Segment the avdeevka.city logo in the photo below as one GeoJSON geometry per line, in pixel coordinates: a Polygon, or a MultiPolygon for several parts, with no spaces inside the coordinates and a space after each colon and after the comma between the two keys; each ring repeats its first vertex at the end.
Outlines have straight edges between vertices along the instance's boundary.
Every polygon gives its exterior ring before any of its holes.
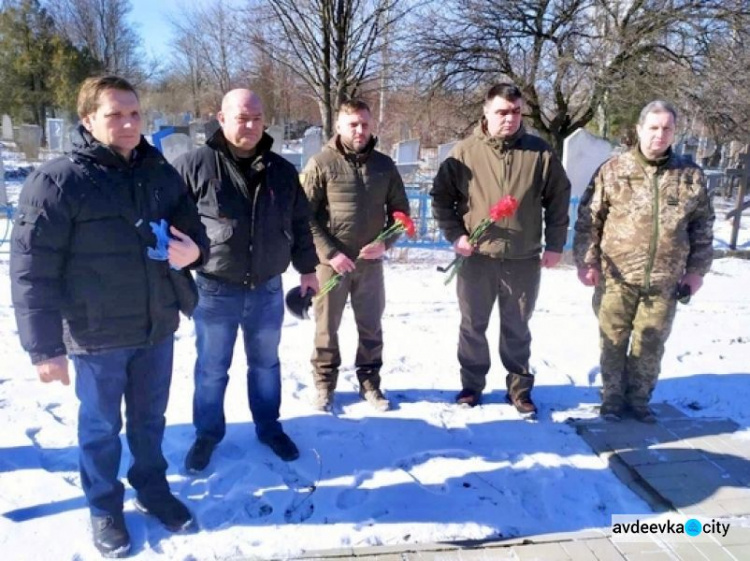
{"type": "Polygon", "coordinates": [[[722,538],[727,536],[731,525],[728,521],[712,519],[704,522],[695,517],[685,518],[673,513],[656,516],[650,515],[612,515],[612,541],[632,542],[643,541],[649,541],[655,538],[667,541],[681,538],[698,539],[722,538]]]}
{"type": "Polygon", "coordinates": [[[686,521],[684,529],[689,536],[693,537],[697,536],[702,533],[702,527],[701,522],[694,518],[692,518],[686,521]]]}

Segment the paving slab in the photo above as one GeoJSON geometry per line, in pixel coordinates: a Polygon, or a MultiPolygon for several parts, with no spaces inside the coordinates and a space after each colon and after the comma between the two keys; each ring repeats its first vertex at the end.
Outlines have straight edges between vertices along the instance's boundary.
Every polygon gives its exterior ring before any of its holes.
{"type": "Polygon", "coordinates": [[[658,423],[650,425],[627,420],[617,424],[596,419],[573,421],[577,432],[601,458],[606,459],[616,475],[658,512],[666,508],[685,513],[718,517],[750,515],[750,461],[737,454],[738,448],[745,447],[744,456],[750,456],[750,447],[745,439],[733,438],[739,427],[733,420],[718,418],[690,418],[671,406],[654,406],[658,423]]]}

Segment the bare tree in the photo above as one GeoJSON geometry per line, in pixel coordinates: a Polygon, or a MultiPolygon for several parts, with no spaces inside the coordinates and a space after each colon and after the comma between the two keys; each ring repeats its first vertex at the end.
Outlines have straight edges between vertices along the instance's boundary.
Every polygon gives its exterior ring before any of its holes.
{"type": "Polygon", "coordinates": [[[125,76],[137,83],[145,79],[140,37],[127,18],[132,10],[131,0],[49,0],[49,9],[62,33],[78,48],[86,49],[100,64],[104,71],[125,76]]]}
{"type": "Polygon", "coordinates": [[[252,52],[242,20],[237,17],[236,9],[232,8],[223,0],[207,5],[183,4],[179,11],[170,16],[170,22],[176,38],[174,57],[178,67],[190,83],[195,105],[200,104],[209,98],[216,106],[224,93],[240,85],[246,85],[247,81],[248,69],[252,61],[252,52]]]}
{"type": "Polygon", "coordinates": [[[498,0],[445,0],[425,13],[422,29],[414,43],[414,58],[429,77],[434,88],[464,92],[476,99],[489,83],[502,79],[514,81],[523,91],[533,126],[560,151],[564,137],[592,121],[600,107],[620,103],[632,90],[649,89],[661,70],[685,68],[691,71],[705,63],[708,43],[724,29],[726,21],[738,12],[722,0],[529,0],[514,2],[498,0]]]}
{"type": "MultiPolygon", "coordinates": [[[[271,59],[285,66],[300,78],[314,97],[319,107],[325,135],[331,136],[333,127],[333,115],[336,108],[345,98],[364,95],[370,90],[377,90],[383,61],[382,52],[386,32],[394,27],[409,9],[405,0],[267,0],[268,8],[264,20],[265,34],[255,34],[255,43],[271,59]]],[[[257,19],[261,7],[252,2],[247,15],[257,19]]]]}

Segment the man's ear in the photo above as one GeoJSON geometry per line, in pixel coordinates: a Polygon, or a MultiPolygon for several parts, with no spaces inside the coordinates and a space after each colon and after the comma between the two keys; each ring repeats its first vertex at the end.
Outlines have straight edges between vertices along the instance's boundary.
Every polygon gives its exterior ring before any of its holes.
{"type": "Polygon", "coordinates": [[[223,126],[225,122],[224,115],[222,111],[219,111],[216,116],[217,120],[221,126],[223,126]]]}
{"type": "Polygon", "coordinates": [[[92,124],[91,121],[92,117],[91,115],[87,115],[81,119],[81,121],[84,127],[87,131],[91,132],[92,128],[92,124]]]}

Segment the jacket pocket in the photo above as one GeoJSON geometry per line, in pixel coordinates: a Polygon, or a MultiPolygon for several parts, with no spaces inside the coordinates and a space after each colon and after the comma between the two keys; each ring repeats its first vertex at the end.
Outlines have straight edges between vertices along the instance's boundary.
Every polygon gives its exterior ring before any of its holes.
{"type": "Polygon", "coordinates": [[[223,218],[217,218],[203,215],[201,219],[206,229],[206,233],[212,246],[220,245],[228,241],[232,236],[234,232],[234,220],[223,218]]]}
{"type": "Polygon", "coordinates": [[[38,220],[43,214],[43,209],[28,205],[19,205],[18,211],[15,218],[15,223],[12,235],[12,241],[17,247],[23,251],[29,251],[31,247],[31,242],[32,238],[35,234],[36,224],[38,220]]]}

